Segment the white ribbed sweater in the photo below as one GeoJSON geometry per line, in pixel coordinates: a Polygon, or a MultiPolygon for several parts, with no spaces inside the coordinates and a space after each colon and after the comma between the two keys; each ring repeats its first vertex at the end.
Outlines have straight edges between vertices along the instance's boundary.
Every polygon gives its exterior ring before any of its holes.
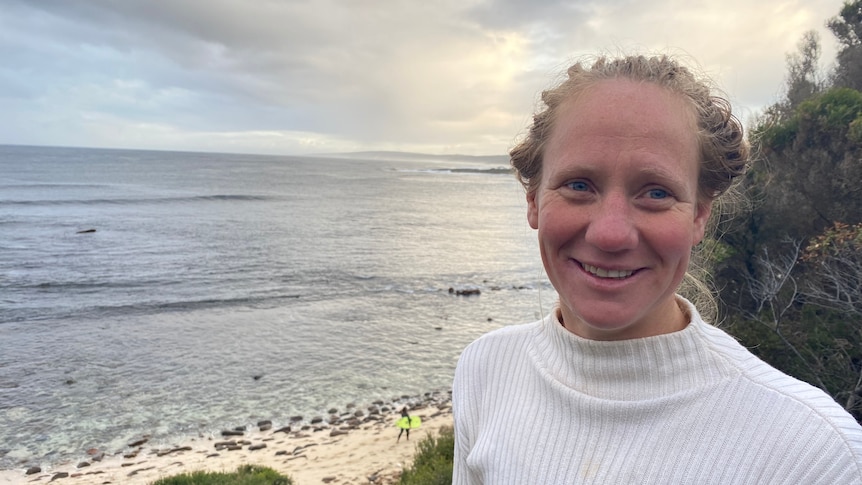
{"type": "Polygon", "coordinates": [[[679,332],[641,339],[607,342],[582,339],[562,328],[555,311],[541,322],[501,328],[478,339],[464,350],[457,367],[453,391],[456,438],[454,484],[742,484],[862,484],[862,427],[824,392],[779,372],[758,359],[726,333],[705,323],[691,304],[680,298],[690,311],[691,323],[679,332]]]}

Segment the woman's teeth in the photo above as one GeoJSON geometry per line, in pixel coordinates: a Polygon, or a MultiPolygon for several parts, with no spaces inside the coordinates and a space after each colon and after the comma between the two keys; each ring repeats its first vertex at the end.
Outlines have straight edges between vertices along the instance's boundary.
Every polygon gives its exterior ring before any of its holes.
{"type": "Polygon", "coordinates": [[[583,264],[583,268],[588,272],[592,274],[601,278],[613,278],[620,279],[625,278],[633,274],[633,270],[609,270],[585,264],[583,264]]]}

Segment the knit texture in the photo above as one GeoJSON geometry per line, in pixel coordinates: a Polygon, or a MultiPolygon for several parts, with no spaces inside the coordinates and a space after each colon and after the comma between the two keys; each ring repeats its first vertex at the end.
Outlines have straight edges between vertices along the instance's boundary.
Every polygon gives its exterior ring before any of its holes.
{"type": "Polygon", "coordinates": [[[823,391],[783,374],[757,358],[727,333],[705,323],[690,302],[678,298],[691,315],[691,323],[682,331],[647,338],[612,342],[585,340],[563,329],[556,312],[536,323],[501,328],[478,339],[465,349],[457,365],[453,393],[456,438],[454,484],[555,484],[578,483],[611,484],[862,484],[862,427],[823,391]]]}

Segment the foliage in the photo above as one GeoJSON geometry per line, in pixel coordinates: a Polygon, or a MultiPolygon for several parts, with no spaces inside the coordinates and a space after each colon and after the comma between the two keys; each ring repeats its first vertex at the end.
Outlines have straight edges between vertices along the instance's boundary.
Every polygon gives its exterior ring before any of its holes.
{"type": "Polygon", "coordinates": [[[803,101],[817,94],[823,88],[818,66],[821,50],[818,34],[814,31],[807,31],[797,46],[799,52],[787,55],[786,60],[788,72],[785,99],[781,106],[787,111],[792,111],[803,101]]]}
{"type": "Polygon", "coordinates": [[[803,292],[809,301],[818,305],[844,312],[849,317],[862,318],[862,222],[851,226],[837,221],[822,234],[812,239],[802,256],[802,260],[807,264],[809,271],[808,285],[803,292]]]}
{"type": "Polygon", "coordinates": [[[862,121],[862,92],[847,88],[833,88],[822,94],[801,102],[791,117],[785,121],[755,128],[755,133],[763,148],[771,152],[779,152],[788,148],[796,150],[817,146],[836,144],[843,145],[849,138],[852,125],[854,133],[862,121]]]}
{"type": "Polygon", "coordinates": [[[839,51],[837,55],[837,63],[833,77],[833,85],[858,89],[862,89],[862,0],[851,1],[845,2],[838,16],[834,17],[828,21],[827,26],[835,36],[839,44],[839,51]]]}
{"type": "Polygon", "coordinates": [[[828,393],[858,420],[862,420],[862,292],[862,223],[852,226],[836,223],[820,235],[811,239],[803,251],[801,242],[787,239],[779,252],[764,247],[761,254],[754,258],[755,270],[747,276],[746,286],[754,303],[750,310],[741,310],[730,318],[733,334],[762,358],[777,368],[819,387],[828,393]]]}
{"type": "Polygon", "coordinates": [[[182,474],[157,480],[153,485],[293,485],[292,479],[282,475],[270,468],[252,465],[242,465],[234,473],[212,472],[205,472],[201,471],[182,474]]]}
{"type": "Polygon", "coordinates": [[[451,485],[454,459],[454,430],[450,427],[442,427],[437,438],[429,435],[418,444],[412,467],[403,472],[400,481],[400,485],[451,485]]]}
{"type": "Polygon", "coordinates": [[[722,238],[733,250],[723,253],[716,266],[716,286],[720,289],[729,331],[756,354],[780,370],[822,388],[862,423],[862,91],[862,0],[847,1],[838,15],[827,24],[841,45],[833,72],[823,77],[816,69],[820,43],[814,34],[806,34],[798,46],[798,52],[787,57],[788,72],[783,97],[758,116],[752,135],[753,152],[760,156],[744,179],[742,190],[753,198],[754,208],[722,238]]]}
{"type": "Polygon", "coordinates": [[[771,315],[761,315],[757,318],[734,316],[726,322],[728,330],[744,345],[766,362],[788,374],[822,388],[858,420],[862,423],[862,403],[860,399],[860,364],[862,360],[862,349],[860,345],[859,322],[847,318],[846,313],[813,305],[794,305],[792,313],[785,315],[780,335],[776,329],[763,323],[772,321],[771,315]]]}
{"type": "Polygon", "coordinates": [[[862,224],[849,225],[841,222],[836,222],[822,234],[812,239],[806,248],[802,258],[804,262],[823,263],[837,257],[852,257],[862,255],[862,224]]]}
{"type": "Polygon", "coordinates": [[[862,2],[858,1],[852,2],[847,1],[843,6],[838,16],[831,19],[827,24],[829,28],[844,47],[853,46],[862,44],[862,2]]]}

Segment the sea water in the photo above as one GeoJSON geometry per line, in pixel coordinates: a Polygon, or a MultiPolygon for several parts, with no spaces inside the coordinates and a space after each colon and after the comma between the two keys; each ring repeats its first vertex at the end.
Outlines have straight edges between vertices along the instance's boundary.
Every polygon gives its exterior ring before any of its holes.
{"type": "Polygon", "coordinates": [[[556,298],[542,271],[535,235],[526,222],[524,192],[505,169],[505,159],[406,156],[300,157],[40,147],[0,146],[0,469],[77,458],[91,446],[111,452],[145,433],[166,441],[268,419],[285,425],[292,415],[323,415],[328,408],[450,389],[457,357],[467,343],[493,328],[538,319],[556,298]],[[480,295],[458,296],[449,289],[479,289],[480,295]]]}

